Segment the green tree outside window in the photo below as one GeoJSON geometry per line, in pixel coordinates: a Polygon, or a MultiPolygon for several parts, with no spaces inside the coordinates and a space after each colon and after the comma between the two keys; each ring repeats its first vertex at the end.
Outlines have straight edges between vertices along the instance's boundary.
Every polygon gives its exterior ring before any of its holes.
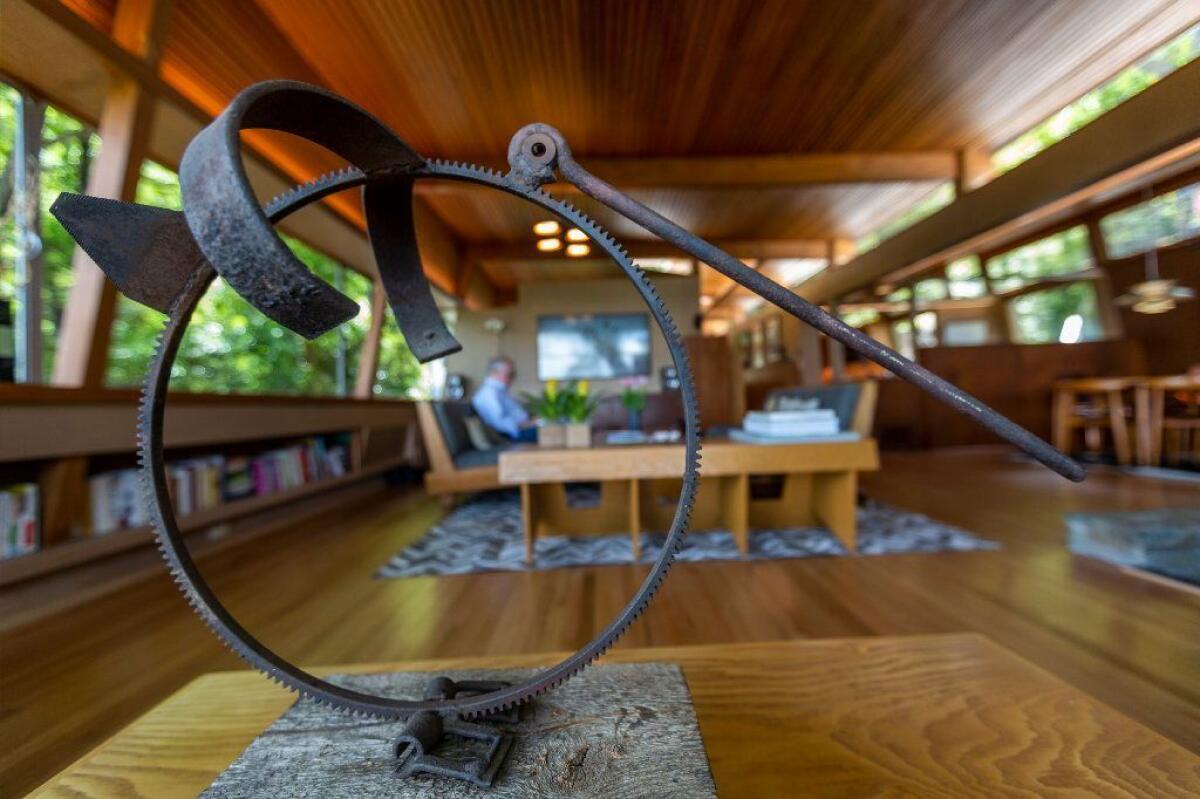
{"type": "MultiPolygon", "coordinates": [[[[196,309],[172,370],[171,388],[190,392],[337,395],[340,388],[354,386],[362,344],[370,323],[371,281],[295,238],[283,234],[284,242],[313,272],[358,302],[361,310],[354,319],[310,342],[263,316],[220,279],[216,280],[196,309]],[[344,350],[338,336],[345,336],[344,350]]],[[[156,339],[163,326],[163,315],[121,296],[114,326],[105,382],[115,387],[141,383],[156,339]]],[[[143,166],[137,193],[137,202],[175,209],[182,207],[176,174],[148,160],[143,166]]],[[[381,371],[405,390],[420,382],[420,367],[400,335],[387,340],[381,354],[381,371]]]]}
{"type": "MultiPolygon", "coordinates": [[[[41,320],[43,356],[43,379],[48,381],[52,375],[59,325],[74,278],[71,263],[75,243],[48,210],[61,191],[81,192],[86,185],[91,164],[99,153],[100,140],[91,128],[49,105],[46,110],[39,153],[40,177],[40,224],[43,285],[42,290],[43,315],[41,320]]],[[[15,88],[0,83],[0,171],[5,177],[4,201],[0,223],[0,296],[11,299],[18,293],[15,284],[16,229],[8,194],[19,94],[15,88]]]]}

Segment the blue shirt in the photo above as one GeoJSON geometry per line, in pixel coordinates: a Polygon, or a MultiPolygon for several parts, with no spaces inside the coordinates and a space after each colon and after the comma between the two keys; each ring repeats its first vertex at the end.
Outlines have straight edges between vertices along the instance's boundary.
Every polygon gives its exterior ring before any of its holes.
{"type": "Polygon", "coordinates": [[[510,394],[507,386],[496,378],[488,377],[482,383],[472,398],[472,406],[483,421],[492,428],[511,438],[518,438],[520,434],[520,425],[529,420],[529,414],[510,394]]]}

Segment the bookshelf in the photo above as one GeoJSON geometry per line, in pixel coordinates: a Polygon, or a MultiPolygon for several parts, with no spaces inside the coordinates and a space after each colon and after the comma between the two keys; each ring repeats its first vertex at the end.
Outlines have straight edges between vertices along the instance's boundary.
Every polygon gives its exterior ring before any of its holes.
{"type": "MultiPolygon", "coordinates": [[[[119,390],[89,391],[34,386],[7,385],[0,388],[0,483],[33,482],[40,488],[41,550],[0,561],[0,587],[21,582],[149,544],[154,538],[148,525],[93,535],[89,506],[89,479],[97,471],[135,466],[137,392],[119,390]]],[[[200,531],[366,480],[414,460],[410,442],[414,441],[415,411],[411,402],[401,400],[181,394],[170,397],[164,431],[167,458],[266,450],[311,437],[345,436],[350,454],[345,472],[279,490],[232,500],[179,517],[179,525],[185,533],[200,531]]]]}

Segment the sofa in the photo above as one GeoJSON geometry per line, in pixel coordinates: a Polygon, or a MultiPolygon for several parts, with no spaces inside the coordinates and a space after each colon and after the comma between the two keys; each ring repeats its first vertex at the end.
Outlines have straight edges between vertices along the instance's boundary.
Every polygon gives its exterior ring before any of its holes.
{"type": "Polygon", "coordinates": [[[452,503],[457,494],[500,488],[498,476],[498,454],[514,445],[482,424],[468,400],[438,400],[417,402],[418,422],[429,464],[424,480],[427,493],[444,498],[447,503],[452,503]],[[473,437],[471,427],[476,430],[473,437]]]}

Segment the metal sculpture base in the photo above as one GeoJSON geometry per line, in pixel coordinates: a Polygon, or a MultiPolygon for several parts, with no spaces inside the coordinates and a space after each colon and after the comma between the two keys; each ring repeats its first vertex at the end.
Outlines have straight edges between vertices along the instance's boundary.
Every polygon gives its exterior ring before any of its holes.
{"type": "MultiPolygon", "coordinates": [[[[462,780],[486,789],[492,785],[511,747],[512,738],[508,731],[497,725],[513,725],[520,719],[521,706],[491,714],[482,718],[480,723],[467,721],[459,717],[447,718],[430,711],[417,712],[407,719],[395,747],[399,773],[403,778],[424,774],[462,780]]],[[[455,681],[443,675],[430,679],[423,698],[448,700],[461,696],[485,694],[509,687],[510,683],[498,681],[455,681]]]]}
{"type": "MultiPolygon", "coordinates": [[[[482,741],[444,735],[423,756],[432,768],[413,768],[407,777],[400,774],[416,752],[405,746],[403,763],[396,759],[397,743],[412,742],[414,717],[403,723],[356,718],[302,699],[259,736],[202,796],[208,799],[249,796],[294,797],[433,797],[472,796],[497,798],[623,796],[712,797],[715,790],[686,682],[675,664],[605,664],[585,670],[555,691],[524,707],[519,718],[481,720],[468,723],[490,739],[482,741]],[[437,771],[447,761],[468,772],[455,778],[437,771]],[[495,740],[508,747],[507,756],[486,760],[495,740]],[[469,774],[495,778],[487,788],[469,774]]],[[[333,677],[337,684],[383,696],[417,696],[432,689],[429,673],[393,673],[333,677]]],[[[448,675],[461,691],[474,687],[468,681],[497,680],[516,683],[530,674],[526,669],[489,672],[455,672],[448,675]]],[[[424,740],[434,740],[428,729],[424,740]]]]}

